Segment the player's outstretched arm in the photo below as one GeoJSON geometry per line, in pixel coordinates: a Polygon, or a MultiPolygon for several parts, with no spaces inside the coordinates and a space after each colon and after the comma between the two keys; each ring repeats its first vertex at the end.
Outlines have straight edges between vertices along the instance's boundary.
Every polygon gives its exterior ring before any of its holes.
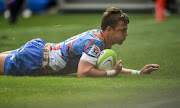
{"type": "Polygon", "coordinates": [[[154,71],[159,69],[159,65],[157,64],[149,64],[145,66],[140,70],[140,74],[149,74],[154,71]]]}
{"type": "Polygon", "coordinates": [[[149,64],[145,66],[139,71],[137,70],[128,69],[122,68],[121,73],[130,74],[149,74],[154,71],[159,69],[159,65],[157,64],[149,64]]]}

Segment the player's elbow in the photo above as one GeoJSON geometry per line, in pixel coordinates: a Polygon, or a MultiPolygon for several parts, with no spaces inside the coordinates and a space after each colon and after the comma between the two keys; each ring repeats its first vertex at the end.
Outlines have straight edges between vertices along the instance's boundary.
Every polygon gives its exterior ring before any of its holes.
{"type": "Polygon", "coordinates": [[[90,63],[86,61],[80,60],[79,65],[78,63],[77,77],[90,77],[91,75],[91,69],[95,66],[90,63]]]}
{"type": "Polygon", "coordinates": [[[88,72],[82,71],[78,71],[77,73],[77,77],[89,77],[88,72]]]}

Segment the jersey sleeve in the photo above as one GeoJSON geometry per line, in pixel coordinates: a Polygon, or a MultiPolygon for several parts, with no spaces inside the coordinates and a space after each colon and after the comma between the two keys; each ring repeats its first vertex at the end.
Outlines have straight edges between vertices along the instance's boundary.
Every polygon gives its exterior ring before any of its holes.
{"type": "Polygon", "coordinates": [[[92,39],[86,46],[83,52],[84,52],[88,55],[94,57],[98,58],[97,57],[99,56],[102,49],[102,42],[94,39],[92,39]]]}
{"type": "Polygon", "coordinates": [[[82,57],[79,59],[82,60],[86,61],[94,65],[96,65],[97,59],[99,56],[102,49],[102,42],[97,40],[92,39],[90,42],[89,40],[89,42],[85,48],[83,52],[82,57]]]}
{"type": "Polygon", "coordinates": [[[97,59],[96,57],[89,56],[88,54],[84,53],[83,53],[80,59],[81,60],[86,61],[94,65],[96,65],[97,59]]]}

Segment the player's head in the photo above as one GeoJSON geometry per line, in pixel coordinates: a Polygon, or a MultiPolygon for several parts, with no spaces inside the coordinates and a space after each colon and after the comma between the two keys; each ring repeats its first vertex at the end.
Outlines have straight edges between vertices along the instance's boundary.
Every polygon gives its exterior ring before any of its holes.
{"type": "Polygon", "coordinates": [[[125,41],[127,34],[128,36],[127,32],[128,26],[127,26],[129,23],[129,19],[127,15],[128,14],[123,13],[122,10],[119,9],[114,7],[110,7],[112,8],[108,8],[104,13],[102,21],[101,28],[104,33],[105,39],[106,39],[109,41],[110,46],[111,45],[118,44],[120,45],[125,41]],[[107,39],[107,36],[109,38],[107,39]]]}
{"type": "Polygon", "coordinates": [[[119,21],[123,21],[124,23],[129,24],[129,18],[127,14],[125,13],[123,13],[123,11],[117,8],[113,7],[109,8],[103,13],[102,23],[101,24],[101,29],[104,30],[109,26],[114,29],[117,25],[119,21]]]}

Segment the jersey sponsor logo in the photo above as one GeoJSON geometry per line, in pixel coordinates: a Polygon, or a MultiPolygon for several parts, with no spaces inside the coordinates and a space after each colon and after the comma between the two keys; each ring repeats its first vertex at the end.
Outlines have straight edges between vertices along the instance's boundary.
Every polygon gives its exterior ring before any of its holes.
{"type": "Polygon", "coordinates": [[[93,45],[91,49],[88,54],[92,56],[98,57],[100,53],[100,48],[94,44],[93,45]]]}

